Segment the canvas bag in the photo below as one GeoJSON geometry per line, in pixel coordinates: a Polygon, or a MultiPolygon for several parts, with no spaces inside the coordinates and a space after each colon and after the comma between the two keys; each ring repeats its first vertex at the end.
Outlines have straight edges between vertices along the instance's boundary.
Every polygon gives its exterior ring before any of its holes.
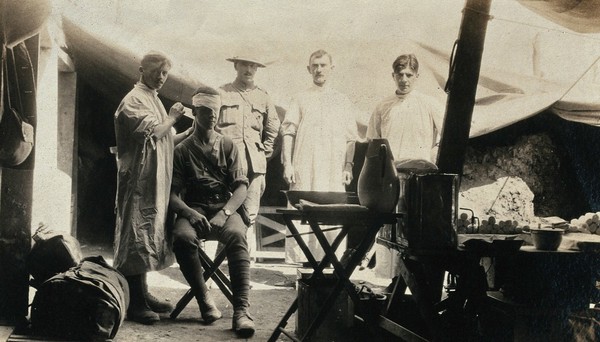
{"type": "Polygon", "coordinates": [[[32,278],[31,285],[37,288],[42,283],[53,276],[59,273],[64,272],[80,263],[82,259],[82,252],[78,240],[72,236],[58,233],[53,231],[47,226],[41,223],[33,236],[34,244],[26,259],[27,268],[32,278]]]}
{"type": "Polygon", "coordinates": [[[104,341],[114,338],[124,320],[129,300],[129,289],[125,277],[115,269],[107,264],[101,256],[84,258],[79,265],[56,275],[47,280],[39,286],[32,303],[31,310],[31,327],[35,334],[39,336],[82,341],[104,341]]]}
{"type": "Polygon", "coordinates": [[[14,106],[20,106],[20,102],[17,101],[16,94],[11,94],[11,85],[8,76],[8,60],[6,54],[6,47],[2,46],[2,71],[3,75],[2,80],[2,94],[4,103],[2,107],[3,113],[0,117],[0,167],[11,167],[16,166],[24,162],[30,154],[33,148],[34,142],[34,129],[32,125],[24,121],[18,111],[14,106]]]}

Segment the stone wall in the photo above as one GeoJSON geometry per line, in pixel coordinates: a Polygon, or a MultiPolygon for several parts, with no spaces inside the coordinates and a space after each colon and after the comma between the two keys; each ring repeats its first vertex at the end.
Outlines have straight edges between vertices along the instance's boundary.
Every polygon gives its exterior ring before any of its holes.
{"type": "Polygon", "coordinates": [[[535,217],[558,216],[568,220],[589,209],[577,182],[567,153],[553,137],[551,132],[533,130],[521,135],[518,127],[504,129],[495,136],[505,136],[501,139],[496,138],[472,139],[467,151],[461,188],[460,206],[470,206],[482,218],[497,214],[499,219],[510,219],[520,221],[531,222],[535,217]]]}

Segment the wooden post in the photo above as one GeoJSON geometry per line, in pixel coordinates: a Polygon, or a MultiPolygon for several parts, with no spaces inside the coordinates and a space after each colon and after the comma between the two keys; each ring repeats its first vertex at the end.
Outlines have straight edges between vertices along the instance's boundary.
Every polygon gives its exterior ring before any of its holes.
{"type": "MultiPolygon", "coordinates": [[[[0,322],[6,322],[18,325],[25,324],[25,319],[28,313],[29,293],[29,276],[26,266],[26,259],[31,247],[31,222],[33,187],[34,150],[28,157],[22,164],[13,168],[4,168],[1,173],[0,188],[0,322]]],[[[17,80],[11,82],[19,85],[20,95],[24,113],[28,122],[36,126],[36,100],[35,84],[39,46],[38,35],[27,40],[25,45],[26,49],[18,45],[14,47],[14,60],[17,67],[17,80]]]]}
{"type": "Polygon", "coordinates": [[[453,61],[452,74],[450,75],[446,114],[438,156],[437,165],[442,172],[451,173],[462,175],[465,154],[468,142],[472,116],[483,51],[491,0],[467,0],[463,14],[456,51],[453,61]]]}

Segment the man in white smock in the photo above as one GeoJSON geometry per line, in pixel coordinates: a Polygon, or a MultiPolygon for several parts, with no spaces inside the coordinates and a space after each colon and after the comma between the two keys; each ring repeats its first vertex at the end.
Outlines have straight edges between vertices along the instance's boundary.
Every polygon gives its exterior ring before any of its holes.
{"type": "MultiPolygon", "coordinates": [[[[352,182],[352,172],[355,144],[357,137],[356,113],[353,104],[347,96],[332,88],[327,81],[334,67],[330,54],[323,50],[319,50],[311,54],[307,68],[313,79],[313,84],[310,88],[295,95],[292,99],[281,128],[283,138],[282,161],[284,168],[284,179],[290,186],[290,190],[331,191],[345,191],[345,186],[352,182]]],[[[286,242],[286,262],[306,262],[305,258],[294,239],[288,238],[286,242]]],[[[303,237],[317,261],[325,254],[313,234],[308,234],[303,237]]],[[[299,227],[301,233],[309,230],[308,226],[299,227]]],[[[337,231],[327,233],[334,237],[337,231]]]]}
{"type": "Polygon", "coordinates": [[[430,162],[435,164],[436,160],[444,114],[444,108],[436,98],[412,90],[419,76],[419,64],[415,54],[405,54],[398,57],[393,63],[393,71],[392,75],[397,87],[395,94],[386,98],[379,103],[372,114],[367,131],[367,138],[387,138],[390,145],[396,166],[419,160],[430,162]]]}
{"type": "MultiPolygon", "coordinates": [[[[414,86],[419,77],[419,64],[415,54],[405,54],[397,57],[392,66],[393,70],[392,76],[397,88],[394,95],[390,96],[379,102],[371,116],[367,132],[367,139],[384,138],[388,140],[394,159],[394,164],[398,169],[437,169],[435,165],[444,117],[444,107],[433,97],[414,91],[414,86]]],[[[400,270],[396,266],[393,271],[394,279],[387,289],[391,289],[400,270]]],[[[398,206],[400,210],[404,205],[402,199],[405,190],[401,187],[400,199],[398,206]]],[[[399,178],[408,175],[399,173],[399,178]]],[[[391,251],[394,256],[395,251],[391,251]]]]}
{"type": "Polygon", "coordinates": [[[173,147],[191,133],[191,129],[179,134],[174,134],[173,126],[184,113],[184,106],[178,102],[171,107],[168,114],[158,96],[158,92],[166,81],[172,64],[169,58],[161,52],[151,51],[141,58],[139,70],[140,78],[131,91],[124,97],[114,115],[114,119],[117,148],[117,165],[118,169],[116,205],[116,223],[114,245],[114,259],[113,266],[125,276],[129,285],[130,299],[127,314],[127,319],[146,324],[152,324],[160,320],[158,313],[165,313],[171,311],[173,307],[169,302],[158,299],[148,292],[147,272],[161,270],[171,265],[174,260],[166,234],[165,227],[172,175],[173,147]]]}

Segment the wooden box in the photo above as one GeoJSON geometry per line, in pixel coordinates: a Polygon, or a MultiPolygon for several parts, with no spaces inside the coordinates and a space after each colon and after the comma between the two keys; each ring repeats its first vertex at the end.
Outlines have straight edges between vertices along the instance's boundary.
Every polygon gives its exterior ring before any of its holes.
{"type": "MultiPolygon", "coordinates": [[[[310,279],[313,273],[313,269],[299,268],[297,274],[298,309],[296,315],[296,334],[299,339],[307,332],[312,321],[316,316],[335,285],[336,279],[333,273],[333,269],[327,269],[323,271],[325,278],[317,279],[310,279]]],[[[348,336],[349,328],[352,327],[354,314],[353,304],[345,290],[342,290],[317,330],[311,337],[310,341],[347,341],[352,336],[348,336]]]]}

